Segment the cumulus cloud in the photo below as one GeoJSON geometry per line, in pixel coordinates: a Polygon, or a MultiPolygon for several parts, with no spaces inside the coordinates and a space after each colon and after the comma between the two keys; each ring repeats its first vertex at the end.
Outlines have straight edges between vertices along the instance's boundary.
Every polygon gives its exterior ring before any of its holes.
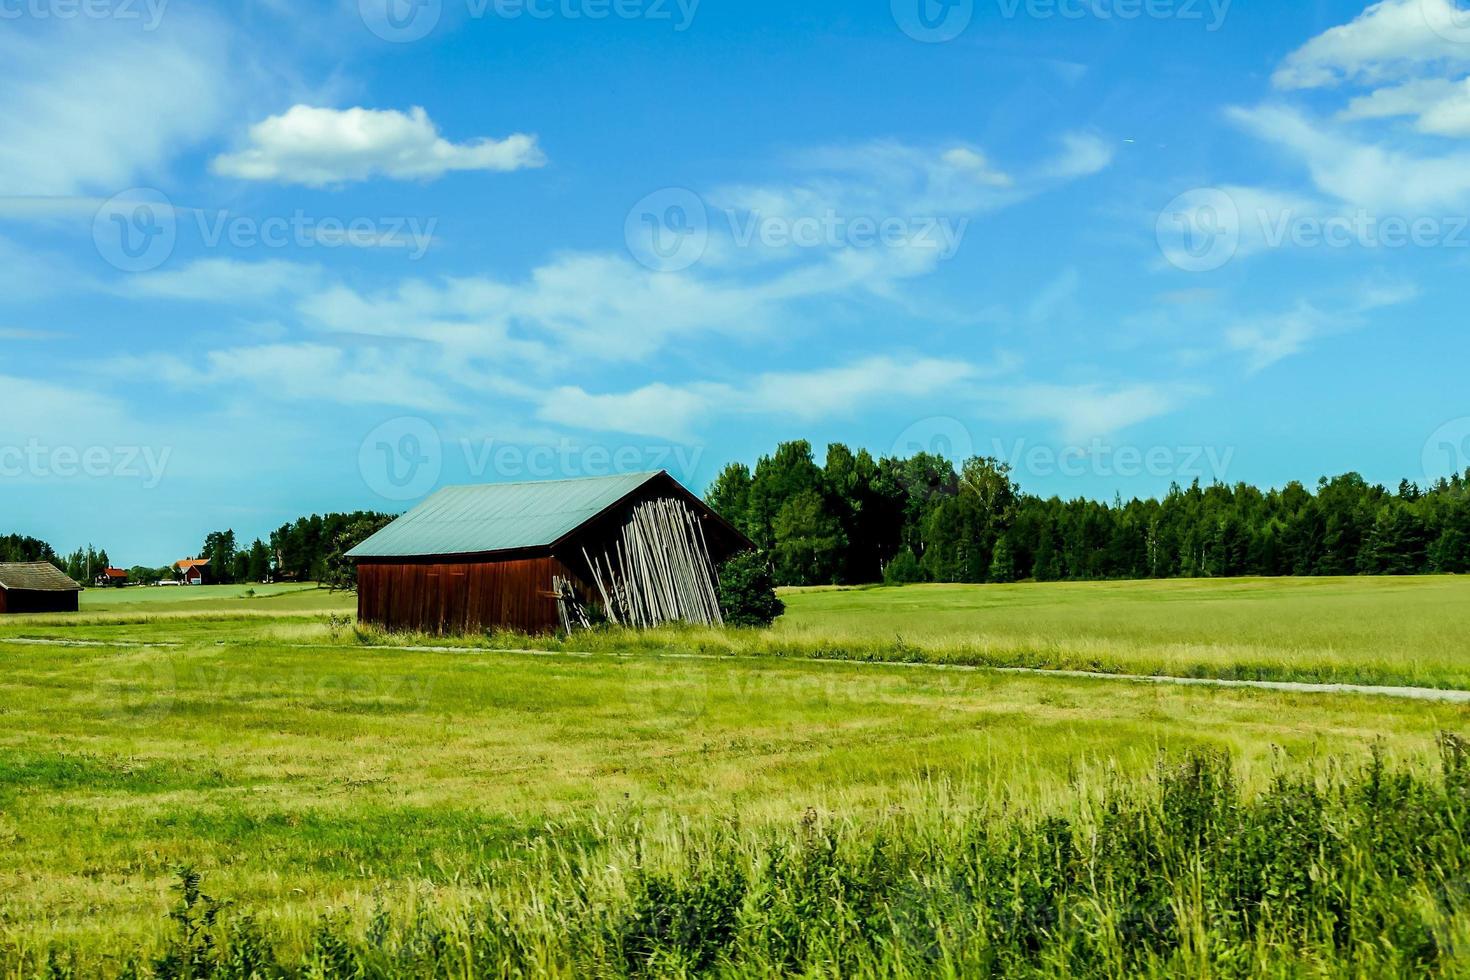
{"type": "Polygon", "coordinates": [[[1470,65],[1470,27],[1454,0],[1384,0],[1369,7],[1353,22],[1327,30],[1290,55],[1272,76],[1276,87],[1287,90],[1329,87],[1352,81],[1374,83],[1415,73],[1427,63],[1450,65],[1470,65]]]}
{"type": "Polygon", "coordinates": [[[401,179],[433,180],[453,171],[511,171],[542,166],[547,162],[534,136],[518,133],[502,139],[482,138],[458,145],[443,138],[423,108],[415,107],[409,112],[355,108],[343,110],[297,105],[280,115],[272,116],[251,127],[247,147],[216,157],[211,166],[216,173],[241,179],[324,186],[381,177],[401,179]]]}

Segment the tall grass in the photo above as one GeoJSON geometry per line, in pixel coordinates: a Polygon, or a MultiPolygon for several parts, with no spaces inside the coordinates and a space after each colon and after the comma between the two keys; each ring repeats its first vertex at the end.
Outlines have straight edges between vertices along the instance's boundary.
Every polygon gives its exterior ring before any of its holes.
{"type": "Polygon", "coordinates": [[[1445,735],[1438,773],[1391,767],[1378,752],[1360,769],[1281,773],[1262,793],[1244,794],[1227,757],[1205,752],[1081,794],[1065,807],[1042,812],[963,810],[938,797],[930,807],[831,824],[814,813],[785,830],[752,830],[736,825],[659,833],[637,825],[550,839],[486,873],[487,895],[471,906],[324,917],[307,936],[274,936],[259,913],[215,900],[194,872],[183,873],[172,938],[163,949],[6,951],[8,977],[119,976],[169,978],[607,977],[1322,976],[1465,975],[1470,963],[1470,851],[1464,839],[1470,811],[1470,755],[1461,739],[1445,735]]]}

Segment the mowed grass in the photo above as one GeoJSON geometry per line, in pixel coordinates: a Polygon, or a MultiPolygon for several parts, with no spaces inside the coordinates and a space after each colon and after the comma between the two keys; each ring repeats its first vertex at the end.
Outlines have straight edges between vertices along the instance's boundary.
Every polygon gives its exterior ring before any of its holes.
{"type": "MultiPolygon", "coordinates": [[[[369,632],[366,639],[487,649],[513,647],[631,654],[653,652],[825,658],[1072,670],[1204,678],[1342,683],[1470,690],[1470,644],[1463,624],[1470,606],[1470,577],[1253,579],[978,586],[939,585],[892,588],[785,590],[788,613],[769,631],[675,629],[636,634],[613,631],[564,639],[503,636],[395,637],[369,632]]],[[[326,618],[354,615],[356,599],[349,593],[299,586],[274,586],[280,592],[245,598],[245,587],[219,587],[205,600],[157,595],[182,590],[160,589],[84,594],[81,615],[0,619],[0,636],[71,637],[151,642],[170,637],[250,642],[260,639],[330,641],[326,618]],[[249,623],[247,617],[277,620],[272,628],[249,623]]],[[[351,643],[355,638],[338,628],[336,640],[351,643]]]]}
{"type": "Polygon", "coordinates": [[[208,892],[254,912],[273,934],[302,945],[326,910],[343,910],[359,921],[380,905],[402,918],[418,908],[462,908],[552,844],[598,851],[609,840],[666,840],[688,828],[725,828],[736,836],[820,818],[853,822],[944,807],[1038,813],[1070,805],[1115,774],[1133,777],[1194,747],[1229,750],[1252,786],[1277,770],[1361,761],[1376,741],[1390,758],[1418,767],[1434,756],[1437,733],[1470,730],[1470,708],[1391,699],[1173,687],[890,664],[883,659],[979,660],[1036,644],[1059,666],[1235,672],[1258,662],[1305,674],[1332,669],[1362,679],[1390,669],[1462,687],[1456,627],[1468,593],[1461,579],[885,589],[788,593],[790,616],[769,632],[582,636],[547,655],[495,653],[488,645],[556,646],[527,638],[464,639],[460,650],[371,649],[339,620],[352,597],[312,589],[253,599],[219,596],[153,615],[93,608],[77,617],[14,618],[0,625],[0,957],[56,944],[113,954],[161,940],[176,866],[190,864],[205,872],[208,892]],[[19,639],[142,645],[54,646],[19,639]]]}
{"type": "Polygon", "coordinates": [[[807,646],[892,643],[930,659],[1178,676],[1347,682],[1470,689],[1470,636],[1465,627],[1470,605],[1470,577],[1419,578],[1251,579],[990,586],[922,586],[900,589],[810,592],[787,597],[794,614],[780,622],[774,638],[807,646]]]}
{"type": "Polygon", "coordinates": [[[315,595],[319,602],[322,590],[314,583],[273,583],[269,584],[187,586],[149,586],[118,589],[88,589],[81,594],[80,603],[82,613],[91,613],[127,610],[140,605],[188,608],[197,603],[208,603],[218,608],[229,609],[232,601],[315,595]]]}
{"type": "Polygon", "coordinates": [[[1470,607],[1470,577],[1255,579],[982,586],[938,585],[891,588],[786,590],[787,615],[763,632],[678,629],[636,634],[615,631],[536,641],[502,636],[416,640],[485,648],[532,645],[549,649],[724,654],[1072,670],[1152,676],[1353,684],[1470,690],[1470,641],[1464,624],[1470,607]]]}

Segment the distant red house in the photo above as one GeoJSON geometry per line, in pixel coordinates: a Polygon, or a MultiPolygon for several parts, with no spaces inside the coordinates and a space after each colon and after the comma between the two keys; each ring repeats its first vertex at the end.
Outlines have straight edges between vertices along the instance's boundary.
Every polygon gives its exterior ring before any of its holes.
{"type": "Polygon", "coordinates": [[[177,563],[185,585],[196,586],[207,584],[209,577],[209,560],[187,559],[177,563]]]}
{"type": "Polygon", "coordinates": [[[111,587],[120,588],[126,585],[129,575],[126,570],[115,568],[107,568],[97,575],[93,585],[100,587],[111,587]]]}

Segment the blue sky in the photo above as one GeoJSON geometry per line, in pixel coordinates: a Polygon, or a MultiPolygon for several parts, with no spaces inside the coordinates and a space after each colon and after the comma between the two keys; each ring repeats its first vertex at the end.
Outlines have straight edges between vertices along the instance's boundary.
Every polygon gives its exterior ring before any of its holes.
{"type": "Polygon", "coordinates": [[[401,510],[438,485],[665,468],[699,490],[730,460],[752,461],[784,438],[1004,457],[1028,490],[1072,496],[1155,494],[1195,477],[1275,485],[1355,468],[1376,481],[1425,480],[1470,465],[1464,309],[1470,252],[1470,15],[1446,0],[1274,3],[1245,0],[817,0],[799,4],[725,0],[238,0],[0,0],[0,525],[69,548],[94,541],[123,564],[172,562],[222,526],[251,538],[303,513],[362,508],[401,510]]]}

